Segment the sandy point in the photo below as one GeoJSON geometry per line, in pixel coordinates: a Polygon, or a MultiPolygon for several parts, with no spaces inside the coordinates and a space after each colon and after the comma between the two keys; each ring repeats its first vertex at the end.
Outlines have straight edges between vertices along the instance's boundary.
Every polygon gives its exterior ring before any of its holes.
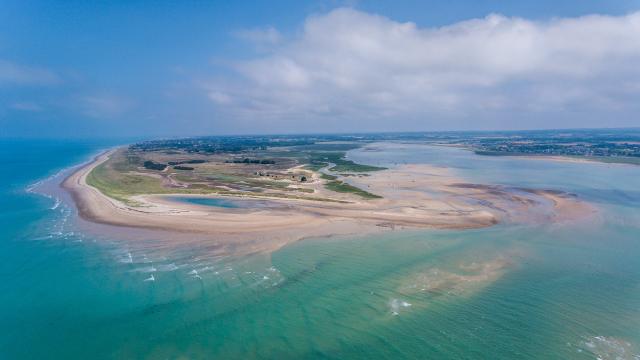
{"type": "MultiPolygon", "coordinates": [[[[204,235],[204,239],[224,246],[229,245],[239,253],[274,250],[291,242],[310,237],[326,237],[340,235],[359,235],[396,229],[432,228],[437,229],[465,229],[486,227],[505,221],[525,222],[564,221],[581,218],[594,213],[594,208],[573,196],[559,192],[543,190],[513,189],[498,186],[473,184],[454,176],[445,168],[419,164],[411,164],[373,173],[369,176],[349,179],[353,184],[384,198],[367,200],[353,198],[339,202],[259,197],[273,206],[233,209],[202,205],[176,200],[176,195],[184,198],[185,194],[145,194],[134,196],[136,206],[129,205],[105,195],[87,183],[87,175],[97,166],[108,160],[113,150],[97,156],[94,161],[82,167],[68,177],[62,184],[70,193],[82,218],[89,221],[117,226],[154,229],[169,233],[191,233],[204,235]]],[[[223,196],[234,201],[246,200],[247,196],[223,196]]],[[[200,197],[220,198],[222,196],[196,195],[200,197]]],[[[319,196],[329,196],[321,190],[319,196]]]]}

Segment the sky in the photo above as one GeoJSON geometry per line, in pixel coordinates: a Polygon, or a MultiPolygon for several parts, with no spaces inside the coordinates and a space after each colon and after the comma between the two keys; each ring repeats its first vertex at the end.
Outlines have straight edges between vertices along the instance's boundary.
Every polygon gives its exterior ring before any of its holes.
{"type": "Polygon", "coordinates": [[[205,135],[467,130],[501,130],[640,126],[640,0],[572,0],[500,1],[480,0],[420,1],[310,1],[300,0],[256,1],[0,1],[0,137],[101,137],[124,136],[165,137],[205,135]]]}

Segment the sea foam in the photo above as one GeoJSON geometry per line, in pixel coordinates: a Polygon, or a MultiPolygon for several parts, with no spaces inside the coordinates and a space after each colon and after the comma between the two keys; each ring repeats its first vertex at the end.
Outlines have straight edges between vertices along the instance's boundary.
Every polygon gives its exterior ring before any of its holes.
{"type": "Polygon", "coordinates": [[[389,305],[392,315],[397,316],[401,310],[403,308],[407,308],[413,305],[409,303],[396,298],[393,298],[389,303],[389,305]]]}

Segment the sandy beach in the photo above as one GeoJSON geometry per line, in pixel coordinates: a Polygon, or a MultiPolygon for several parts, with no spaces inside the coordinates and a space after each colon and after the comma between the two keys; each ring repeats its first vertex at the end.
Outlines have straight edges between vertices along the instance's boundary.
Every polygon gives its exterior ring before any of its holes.
{"type": "MultiPolygon", "coordinates": [[[[566,221],[584,217],[595,212],[591,206],[568,194],[553,191],[517,189],[469,183],[452,175],[448,169],[425,165],[411,164],[373,173],[369,176],[348,178],[350,183],[373,193],[381,195],[382,199],[364,200],[345,195],[335,202],[260,197],[274,206],[267,207],[232,209],[175,201],[178,194],[140,195],[133,197],[137,206],[128,205],[104,195],[97,189],[87,184],[86,177],[97,166],[107,160],[113,150],[100,155],[68,177],[62,186],[70,192],[81,217],[88,221],[118,226],[145,228],[172,232],[201,234],[208,240],[221,245],[230,244],[241,253],[274,250],[288,243],[310,237],[325,237],[339,235],[357,235],[396,229],[426,228],[443,229],[465,229],[486,227],[502,222],[533,222],[566,221]]],[[[318,185],[315,196],[324,196],[325,189],[318,185]]],[[[220,196],[179,194],[180,197],[190,196],[220,198],[220,196]]],[[[225,196],[226,199],[241,200],[245,197],[225,196]]]]}

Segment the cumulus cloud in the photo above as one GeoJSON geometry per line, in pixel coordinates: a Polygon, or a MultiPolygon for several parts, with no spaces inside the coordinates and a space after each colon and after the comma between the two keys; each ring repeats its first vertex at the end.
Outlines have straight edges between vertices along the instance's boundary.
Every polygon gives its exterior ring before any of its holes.
{"type": "Polygon", "coordinates": [[[35,67],[27,66],[0,59],[0,85],[6,84],[17,85],[50,85],[58,83],[60,80],[56,74],[46,69],[35,67]]]}
{"type": "MultiPolygon", "coordinates": [[[[494,15],[435,28],[420,27],[411,22],[403,23],[384,17],[342,7],[326,14],[307,18],[299,35],[286,41],[276,32],[279,44],[267,54],[258,54],[252,59],[237,62],[233,65],[241,81],[208,84],[207,93],[215,103],[238,116],[249,116],[253,118],[349,118],[368,119],[419,118],[427,115],[450,116],[470,116],[479,112],[496,113],[514,111],[532,112],[553,109],[560,111],[568,109],[618,109],[636,106],[640,88],[640,12],[621,16],[589,16],[538,21],[494,15]]],[[[270,37],[256,34],[247,37],[270,37]]]]}

